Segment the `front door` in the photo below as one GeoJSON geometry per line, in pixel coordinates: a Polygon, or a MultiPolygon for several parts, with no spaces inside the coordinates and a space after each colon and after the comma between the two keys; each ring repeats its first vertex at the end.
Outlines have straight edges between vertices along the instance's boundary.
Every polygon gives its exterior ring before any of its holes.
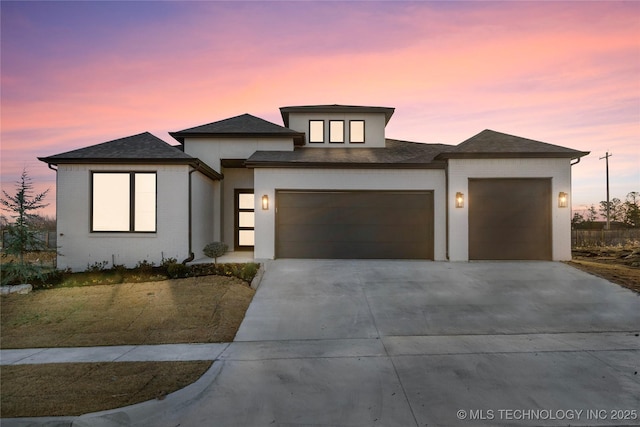
{"type": "Polygon", "coordinates": [[[237,189],[235,192],[235,250],[253,250],[255,239],[255,201],[253,189],[237,189]]]}

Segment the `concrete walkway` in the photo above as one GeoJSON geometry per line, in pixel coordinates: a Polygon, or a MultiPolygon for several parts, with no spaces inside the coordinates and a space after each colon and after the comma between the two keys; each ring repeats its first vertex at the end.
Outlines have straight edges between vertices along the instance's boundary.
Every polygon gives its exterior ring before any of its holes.
{"type": "MultiPolygon", "coordinates": [[[[329,426],[578,425],[640,425],[640,297],[632,292],[565,265],[551,262],[451,263],[384,261],[321,261],[281,260],[270,263],[233,344],[211,350],[211,355],[220,350],[211,369],[199,381],[167,397],[119,409],[77,417],[2,420],[2,426],[216,426],[329,426]]],[[[134,348],[117,357],[133,354],[134,348]]]]}
{"type": "Polygon", "coordinates": [[[48,348],[30,349],[0,350],[0,365],[12,365],[58,363],[110,362],[166,361],[185,361],[216,360],[228,346],[228,342],[221,344],[186,344],[123,346],[86,347],[68,348],[48,348]]]}

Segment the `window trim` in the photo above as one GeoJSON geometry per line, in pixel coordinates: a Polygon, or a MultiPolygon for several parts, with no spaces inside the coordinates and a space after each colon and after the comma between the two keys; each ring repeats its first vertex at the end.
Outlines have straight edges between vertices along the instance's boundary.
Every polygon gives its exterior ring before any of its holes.
{"type": "Polygon", "coordinates": [[[325,120],[311,119],[309,121],[309,143],[312,144],[320,144],[325,143],[325,120]],[[321,140],[312,141],[312,137],[311,126],[313,122],[318,122],[322,124],[322,136],[321,140]]]}
{"type": "Polygon", "coordinates": [[[240,231],[245,230],[250,230],[254,232],[254,243],[255,241],[255,193],[254,189],[240,189],[236,188],[234,191],[234,251],[254,251],[255,245],[250,246],[246,245],[240,245],[239,242],[240,231]],[[239,217],[241,212],[250,212],[254,213],[254,227],[239,227],[239,217]],[[240,209],[239,204],[240,194],[254,194],[254,204],[253,209],[240,209]]]}
{"type": "Polygon", "coordinates": [[[157,171],[130,171],[126,170],[122,171],[109,170],[105,171],[97,170],[99,171],[90,171],[90,187],[89,208],[90,214],[89,229],[90,233],[94,233],[103,234],[107,233],[128,234],[157,234],[158,226],[158,196],[157,171]],[[114,174],[129,175],[129,230],[94,230],[94,174],[114,174]],[[135,231],[135,174],[152,174],[155,178],[155,192],[154,197],[155,201],[154,212],[154,231],[135,231]]]}
{"type": "Polygon", "coordinates": [[[365,120],[350,120],[349,123],[349,143],[352,144],[364,144],[366,140],[366,129],[365,120]],[[352,136],[352,123],[354,123],[355,122],[361,122],[362,124],[362,141],[353,141],[352,136]]]}
{"type": "Polygon", "coordinates": [[[343,120],[329,120],[329,143],[338,144],[344,144],[345,142],[345,130],[346,132],[345,125],[345,121],[343,120]],[[334,123],[341,123],[342,125],[342,131],[341,140],[339,141],[335,141],[333,140],[334,134],[332,127],[333,122],[334,123]]]}

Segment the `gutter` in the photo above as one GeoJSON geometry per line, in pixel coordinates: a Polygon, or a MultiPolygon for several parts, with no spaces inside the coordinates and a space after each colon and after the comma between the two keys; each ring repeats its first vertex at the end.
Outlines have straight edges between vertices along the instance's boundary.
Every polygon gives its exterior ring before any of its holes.
{"type": "Polygon", "coordinates": [[[188,184],[188,246],[189,256],[181,262],[183,265],[194,260],[195,255],[192,249],[192,174],[198,170],[195,168],[189,171],[188,184]]]}

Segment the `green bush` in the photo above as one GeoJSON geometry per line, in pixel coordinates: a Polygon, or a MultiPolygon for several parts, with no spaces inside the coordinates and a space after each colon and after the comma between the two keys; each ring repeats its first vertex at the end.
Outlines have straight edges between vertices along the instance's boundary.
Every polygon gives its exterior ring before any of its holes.
{"type": "Polygon", "coordinates": [[[106,270],[106,266],[108,265],[108,261],[97,262],[97,261],[90,265],[88,263],[85,272],[101,272],[106,270]]]}
{"type": "Polygon", "coordinates": [[[217,263],[217,258],[225,254],[228,249],[228,245],[222,242],[213,242],[208,244],[207,244],[203,250],[204,253],[207,257],[214,258],[214,262],[217,263]]]}
{"type": "Polygon", "coordinates": [[[153,269],[154,265],[151,261],[151,263],[146,260],[143,260],[138,262],[134,268],[134,269],[140,273],[145,274],[149,274],[149,275],[153,273],[153,269]]]}
{"type": "Polygon", "coordinates": [[[190,268],[185,265],[180,263],[174,262],[175,263],[170,263],[166,265],[166,270],[169,277],[173,279],[178,278],[184,278],[189,276],[190,268]]]}

